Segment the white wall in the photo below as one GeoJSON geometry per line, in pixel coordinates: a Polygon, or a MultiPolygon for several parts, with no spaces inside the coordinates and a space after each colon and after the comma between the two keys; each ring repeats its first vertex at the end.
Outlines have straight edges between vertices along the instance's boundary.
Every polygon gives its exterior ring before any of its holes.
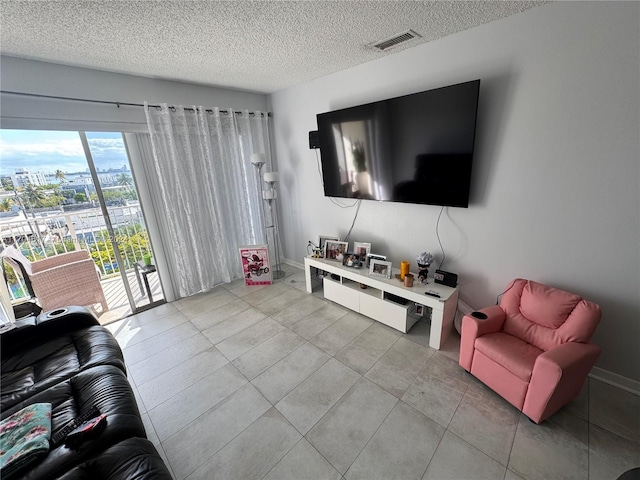
{"type": "MultiPolygon", "coordinates": [[[[215,107],[267,111],[268,101],[265,95],[185,83],[147,78],[2,56],[0,60],[0,86],[3,91],[14,91],[47,95],[131,103],[167,103],[175,105],[202,105],[206,107],[215,107]]],[[[118,107],[109,105],[26,97],[8,94],[0,94],[0,124],[1,128],[24,129],[121,131],[139,132],[147,130],[144,110],[139,107],[118,107]]]]}
{"type": "MultiPolygon", "coordinates": [[[[562,2],[550,4],[313,81],[272,95],[278,163],[281,174],[282,237],[285,257],[301,264],[308,240],[317,241],[318,234],[347,234],[356,209],[340,209],[324,197],[314,151],[308,149],[308,131],[315,130],[317,113],[474,79],[482,78],[471,204],[469,209],[448,208],[443,212],[439,231],[447,257],[443,269],[459,273],[462,299],[476,308],[490,305],[513,277],[525,277],[575,292],[600,304],[605,314],[593,340],[604,349],[597,366],[633,380],[640,380],[640,122],[640,3],[562,2]]],[[[351,241],[372,241],[374,252],[387,254],[397,266],[401,259],[414,260],[417,253],[427,249],[442,259],[434,229],[440,207],[363,201],[351,241]]]]}

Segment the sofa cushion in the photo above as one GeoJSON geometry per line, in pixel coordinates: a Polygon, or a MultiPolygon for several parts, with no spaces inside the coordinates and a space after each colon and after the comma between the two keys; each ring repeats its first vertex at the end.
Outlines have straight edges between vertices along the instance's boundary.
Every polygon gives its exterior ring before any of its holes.
{"type": "Polygon", "coordinates": [[[99,455],[88,460],[70,470],[59,478],[59,480],[127,480],[131,479],[142,480],[172,480],[171,476],[158,452],[150,441],[140,438],[129,438],[110,447],[99,455]]]}
{"type": "Polygon", "coordinates": [[[77,465],[99,454],[110,446],[131,437],[145,437],[145,431],[132,390],[124,373],[115,366],[97,366],[81,372],[45,390],[39,392],[7,410],[2,410],[2,417],[5,418],[29,404],[41,402],[52,403],[52,434],[54,435],[70,422],[93,407],[107,415],[107,425],[95,438],[90,438],[77,449],[73,450],[63,445],[52,448],[47,456],[39,463],[26,471],[23,478],[28,479],[50,479],[63,474],[77,465]]]}
{"type": "Polygon", "coordinates": [[[475,348],[489,358],[526,382],[530,381],[532,372],[536,359],[543,351],[536,347],[506,333],[499,332],[482,336],[476,339],[475,348]]]}
{"type": "Polygon", "coordinates": [[[520,306],[520,311],[529,321],[548,328],[557,328],[562,325],[581,299],[578,295],[554,288],[529,280],[523,288],[520,306]]]}
{"type": "Polygon", "coordinates": [[[71,377],[75,374],[98,365],[112,365],[124,371],[125,367],[121,350],[112,334],[102,326],[91,326],[46,340],[35,342],[29,349],[15,352],[10,356],[3,357],[1,365],[2,375],[0,401],[0,409],[4,411],[23,401],[33,395],[71,377]]]}

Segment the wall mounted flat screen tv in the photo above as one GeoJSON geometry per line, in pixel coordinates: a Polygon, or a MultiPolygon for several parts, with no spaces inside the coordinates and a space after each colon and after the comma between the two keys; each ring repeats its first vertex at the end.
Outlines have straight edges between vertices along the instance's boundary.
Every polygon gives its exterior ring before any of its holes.
{"type": "Polygon", "coordinates": [[[480,80],[464,83],[329,112],[317,115],[318,130],[325,196],[460,207],[468,208],[480,80]]]}

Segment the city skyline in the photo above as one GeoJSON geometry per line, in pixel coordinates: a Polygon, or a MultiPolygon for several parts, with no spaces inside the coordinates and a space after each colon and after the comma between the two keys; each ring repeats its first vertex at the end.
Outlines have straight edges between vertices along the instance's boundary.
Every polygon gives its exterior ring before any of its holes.
{"type": "MultiPolygon", "coordinates": [[[[19,130],[4,130],[0,131],[0,175],[11,175],[20,169],[26,169],[32,172],[41,172],[45,174],[53,174],[58,170],[71,174],[78,173],[86,173],[88,166],[78,132],[39,131],[19,130]]],[[[106,171],[110,169],[121,169],[124,165],[130,171],[128,159],[121,134],[116,132],[87,132],[87,137],[96,168],[100,171],[106,171]]]]}

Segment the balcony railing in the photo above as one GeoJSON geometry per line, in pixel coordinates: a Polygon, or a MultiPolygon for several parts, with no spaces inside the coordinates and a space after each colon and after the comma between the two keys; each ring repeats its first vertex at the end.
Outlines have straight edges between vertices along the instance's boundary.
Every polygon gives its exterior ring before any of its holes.
{"type": "MultiPolygon", "coordinates": [[[[108,233],[104,216],[99,208],[89,208],[82,210],[70,212],[59,211],[41,212],[36,218],[0,220],[0,239],[2,250],[12,244],[32,261],[79,249],[87,250],[94,261],[102,279],[106,280],[120,275],[118,265],[108,233]]],[[[127,206],[108,207],[109,217],[120,251],[124,263],[123,267],[127,272],[132,269],[135,262],[143,259],[144,254],[150,253],[149,239],[140,207],[136,204],[127,206]]],[[[6,267],[10,294],[12,301],[19,301],[29,295],[19,274],[6,267]]]]}

